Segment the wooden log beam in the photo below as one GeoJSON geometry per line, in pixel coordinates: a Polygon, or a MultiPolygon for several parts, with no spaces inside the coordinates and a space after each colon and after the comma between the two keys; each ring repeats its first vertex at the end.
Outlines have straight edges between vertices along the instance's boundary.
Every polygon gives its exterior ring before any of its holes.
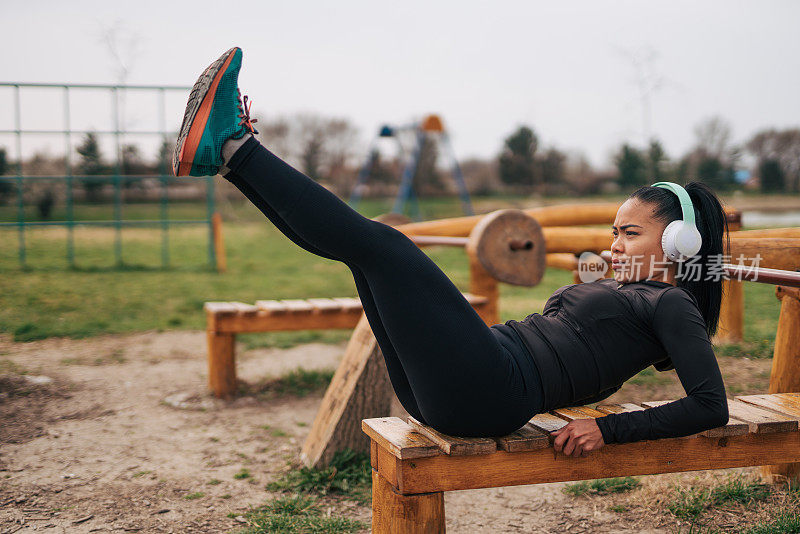
{"type": "Polygon", "coordinates": [[[474,456],[448,456],[443,454],[431,457],[400,460],[381,447],[377,447],[377,465],[382,476],[392,483],[399,493],[410,494],[602,478],[749,466],[778,461],[785,462],[800,462],[800,432],[750,434],[718,438],[697,437],[664,439],[623,444],[609,444],[581,459],[554,452],[551,448],[511,453],[501,450],[488,455],[474,456]],[[384,476],[383,465],[389,468],[384,476]]]}
{"type": "MultiPolygon", "coordinates": [[[[616,217],[616,213],[622,202],[610,203],[583,203],[541,207],[522,210],[527,214],[535,218],[542,227],[564,226],[611,225],[616,217]]],[[[396,228],[407,235],[458,236],[464,237],[468,236],[475,225],[485,214],[442,219],[398,225],[396,228]]],[[[724,208],[730,222],[738,220],[740,215],[735,208],[724,208]]]]}

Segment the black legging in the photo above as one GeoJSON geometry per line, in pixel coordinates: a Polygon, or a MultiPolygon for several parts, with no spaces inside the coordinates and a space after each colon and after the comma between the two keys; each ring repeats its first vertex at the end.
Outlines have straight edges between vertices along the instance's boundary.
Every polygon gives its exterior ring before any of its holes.
{"type": "Polygon", "coordinates": [[[234,155],[228,164],[231,171],[225,177],[239,189],[290,239],[305,250],[322,257],[343,262],[350,268],[368,321],[384,356],[390,380],[401,404],[411,415],[445,433],[466,436],[491,436],[504,435],[517,429],[533,416],[540,402],[540,387],[534,387],[530,369],[514,355],[497,331],[487,326],[453,283],[426,254],[401,232],[387,225],[364,217],[322,186],[284,162],[251,137],[234,155]]]}

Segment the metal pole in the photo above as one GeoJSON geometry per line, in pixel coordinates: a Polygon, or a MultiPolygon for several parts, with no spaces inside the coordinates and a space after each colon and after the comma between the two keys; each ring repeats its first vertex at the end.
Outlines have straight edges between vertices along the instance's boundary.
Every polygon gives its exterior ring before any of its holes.
{"type": "Polygon", "coordinates": [[[18,198],[17,214],[18,230],[19,254],[19,261],[22,268],[26,268],[26,249],[24,223],[25,219],[24,206],[24,187],[22,173],[22,165],[21,114],[20,91],[19,85],[14,85],[15,117],[16,148],[17,156],[17,175],[16,179],[18,198]]]}
{"type": "MultiPolygon", "coordinates": [[[[161,156],[161,150],[159,150],[159,170],[161,185],[160,214],[161,218],[162,240],[162,267],[167,268],[170,262],[169,253],[169,232],[168,209],[168,179],[166,165],[164,160],[161,156]]],[[[166,112],[165,107],[165,91],[163,88],[159,90],[159,127],[163,134],[162,150],[167,143],[166,122],[165,116],[166,112]]]]}
{"type": "Polygon", "coordinates": [[[71,159],[72,146],[71,139],[71,129],[69,87],[64,85],[64,119],[65,141],[65,162],[66,184],[67,189],[66,194],[67,230],[67,260],[69,268],[74,268],[75,264],[74,249],[74,210],[73,187],[73,181],[71,159]]]}
{"type": "Polygon", "coordinates": [[[115,86],[112,90],[113,97],[112,101],[113,115],[113,121],[116,153],[114,174],[113,178],[114,192],[114,220],[116,233],[115,238],[115,248],[116,266],[122,267],[121,220],[121,212],[120,169],[121,148],[120,143],[118,90],[115,86]]]}
{"type": "Polygon", "coordinates": [[[214,243],[214,235],[213,220],[212,220],[215,209],[214,186],[214,176],[207,176],[207,221],[209,232],[209,238],[208,251],[210,268],[216,271],[216,253],[214,243]]]}

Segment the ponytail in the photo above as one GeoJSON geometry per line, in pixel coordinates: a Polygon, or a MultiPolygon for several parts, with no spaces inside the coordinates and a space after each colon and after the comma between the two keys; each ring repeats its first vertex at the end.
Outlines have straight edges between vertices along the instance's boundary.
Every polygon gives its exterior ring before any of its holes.
{"type": "MultiPolygon", "coordinates": [[[[695,262],[699,267],[699,277],[696,269],[682,274],[690,276],[676,276],[677,286],[686,289],[695,299],[706,325],[706,330],[710,339],[716,333],[719,320],[722,292],[723,279],[717,267],[711,275],[707,276],[710,271],[709,257],[722,258],[726,250],[730,250],[729,243],[727,218],[720,201],[714,192],[706,185],[700,182],[690,182],[684,186],[692,201],[695,213],[696,224],[702,238],[702,245],[698,253],[699,259],[695,262]],[[723,240],[728,247],[723,248],[723,240]]],[[[630,197],[655,205],[654,217],[665,224],[682,219],[681,207],[677,195],[664,188],[645,186],[633,192],[630,197]]]]}

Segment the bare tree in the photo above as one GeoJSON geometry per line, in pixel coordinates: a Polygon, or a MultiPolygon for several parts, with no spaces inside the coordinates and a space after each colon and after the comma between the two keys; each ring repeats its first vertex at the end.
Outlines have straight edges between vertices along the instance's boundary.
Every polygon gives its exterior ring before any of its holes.
{"type": "Polygon", "coordinates": [[[788,192],[797,192],[800,188],[800,129],[789,129],[781,131],[770,129],[756,133],[746,144],[746,149],[757,158],[759,169],[768,161],[773,160],[779,164],[784,175],[788,192]]]}
{"type": "Polygon", "coordinates": [[[731,128],[728,122],[720,116],[712,116],[702,121],[695,126],[694,130],[697,140],[697,148],[704,153],[705,156],[717,159],[723,161],[728,154],[731,135],[731,128]]]}

